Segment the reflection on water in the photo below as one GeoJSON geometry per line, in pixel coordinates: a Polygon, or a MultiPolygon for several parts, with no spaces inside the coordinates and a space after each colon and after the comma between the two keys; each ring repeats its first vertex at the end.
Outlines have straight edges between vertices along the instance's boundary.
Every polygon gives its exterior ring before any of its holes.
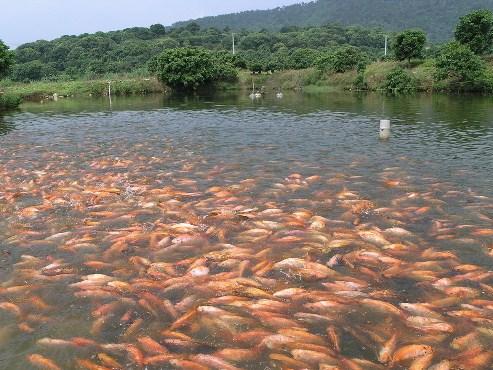
{"type": "Polygon", "coordinates": [[[487,98],[418,95],[392,98],[376,95],[327,94],[319,95],[286,94],[284,99],[268,98],[253,102],[241,95],[182,98],[158,96],[114,99],[111,111],[107,100],[66,100],[41,104],[23,104],[22,112],[4,117],[5,124],[17,128],[0,138],[0,365],[1,369],[340,369],[489,369],[493,361],[493,244],[492,157],[493,109],[487,98]],[[378,119],[389,116],[394,124],[392,139],[386,142],[378,141],[378,119]]]}
{"type": "Polygon", "coordinates": [[[0,112],[0,136],[4,135],[11,131],[15,128],[15,125],[11,122],[6,122],[4,121],[4,117],[0,112]]]}

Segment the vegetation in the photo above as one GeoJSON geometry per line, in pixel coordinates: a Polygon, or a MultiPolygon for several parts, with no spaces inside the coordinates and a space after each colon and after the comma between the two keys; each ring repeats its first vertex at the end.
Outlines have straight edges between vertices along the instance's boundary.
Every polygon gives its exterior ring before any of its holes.
{"type": "MultiPolygon", "coordinates": [[[[11,68],[14,63],[14,53],[10,51],[8,47],[0,40],[0,80],[9,74],[11,68]]],[[[6,94],[0,90],[0,111],[15,108],[20,105],[21,101],[22,100],[20,96],[9,93],[10,94],[6,94]]]]}
{"type": "Polygon", "coordinates": [[[322,54],[317,61],[318,68],[322,71],[330,71],[338,73],[343,73],[357,68],[364,69],[368,56],[359,49],[355,47],[350,46],[348,47],[339,48],[335,52],[322,54]]]}
{"type": "Polygon", "coordinates": [[[213,17],[202,18],[195,21],[177,23],[175,27],[181,27],[190,23],[195,22],[203,28],[213,27],[221,29],[228,27],[237,31],[245,29],[258,31],[264,29],[275,31],[281,30],[289,33],[298,27],[315,26],[335,23],[346,25],[374,26],[378,25],[389,31],[400,31],[411,28],[419,28],[426,32],[432,42],[439,42],[448,41],[453,35],[453,29],[460,16],[477,9],[493,9],[493,0],[443,0],[439,1],[433,0],[374,0],[370,1],[352,0],[318,0],[265,11],[250,11],[213,17]]]}
{"type": "Polygon", "coordinates": [[[22,99],[19,95],[11,94],[4,94],[0,93],[0,111],[6,110],[13,109],[19,106],[22,100],[22,99]]]}
{"type": "Polygon", "coordinates": [[[464,91],[472,91],[489,89],[491,84],[486,76],[486,66],[483,60],[470,49],[467,45],[463,45],[457,42],[451,42],[443,47],[436,60],[436,71],[435,76],[438,81],[446,80],[449,88],[464,91]]]}
{"type": "Polygon", "coordinates": [[[426,42],[426,35],[423,31],[417,30],[407,30],[403,32],[398,34],[395,40],[393,47],[395,56],[397,60],[402,61],[407,59],[410,64],[411,58],[416,58],[421,59],[423,56],[423,52],[426,42]]]}
{"type": "Polygon", "coordinates": [[[194,22],[178,28],[167,29],[160,25],[89,35],[65,36],[50,42],[42,41],[23,45],[16,50],[17,63],[9,76],[13,82],[0,82],[0,89],[9,89],[23,97],[53,95],[104,95],[107,90],[107,80],[114,81],[112,88],[114,95],[141,94],[166,90],[166,86],[174,89],[195,90],[201,87],[214,85],[221,88],[250,88],[252,76],[258,87],[269,83],[273,89],[303,89],[307,87],[317,90],[336,88],[401,91],[493,91],[493,71],[486,53],[491,49],[492,40],[477,35],[489,35],[493,25],[493,15],[486,11],[476,11],[461,19],[457,29],[457,40],[443,46],[426,44],[427,36],[422,30],[407,30],[391,36],[391,54],[383,57],[383,30],[329,25],[318,27],[284,27],[280,32],[266,31],[241,31],[236,34],[237,52],[234,56],[231,51],[231,34],[229,29],[220,30],[213,28],[203,29],[194,22]],[[19,81],[28,82],[24,85],[14,84],[19,81]],[[479,46],[477,38],[485,41],[479,46]],[[147,78],[151,74],[156,78],[147,78]]]}
{"type": "MultiPolygon", "coordinates": [[[[41,81],[24,84],[7,80],[0,83],[0,90],[9,91],[10,94],[17,95],[27,99],[51,98],[56,93],[61,97],[73,97],[94,96],[94,97],[107,95],[108,91],[108,79],[93,79],[91,80],[61,81],[41,81]]],[[[127,77],[121,76],[117,79],[113,79],[111,85],[112,95],[116,96],[133,95],[144,95],[152,93],[161,93],[165,91],[162,85],[154,78],[149,78],[127,77]]]]}
{"type": "Polygon", "coordinates": [[[386,90],[390,90],[394,92],[399,92],[412,90],[416,90],[417,86],[417,82],[414,77],[407,72],[407,71],[400,67],[397,67],[390,71],[390,73],[386,77],[384,84],[383,83],[382,88],[386,90]]]}
{"type": "MultiPolygon", "coordinates": [[[[24,82],[46,80],[92,79],[108,74],[133,73],[140,70],[143,75],[147,72],[146,66],[148,61],[167,50],[186,47],[200,47],[217,52],[231,52],[231,34],[229,30],[221,30],[213,28],[203,29],[193,23],[184,27],[164,30],[156,24],[148,28],[133,28],[105,33],[85,34],[78,36],[65,36],[52,41],[38,41],[22,45],[16,51],[17,64],[10,77],[15,81],[24,82]]],[[[375,57],[379,55],[383,47],[384,33],[380,29],[346,28],[339,26],[298,28],[281,32],[260,32],[242,31],[235,34],[238,52],[234,64],[239,68],[248,68],[252,71],[259,72],[306,68],[313,66],[320,53],[332,51],[342,46],[354,46],[375,57]]]]}
{"type": "Polygon", "coordinates": [[[0,39],[0,79],[4,78],[5,77],[9,74],[11,68],[14,63],[14,54],[0,39]]]}
{"type": "Polygon", "coordinates": [[[150,62],[149,69],[151,73],[156,74],[159,80],[166,85],[176,89],[195,90],[200,87],[217,82],[228,81],[233,81],[237,79],[237,71],[232,60],[228,61],[224,56],[221,57],[203,48],[179,48],[167,50],[150,62]]]}
{"type": "Polygon", "coordinates": [[[484,54],[490,51],[493,43],[493,13],[488,10],[477,10],[461,18],[456,28],[455,35],[456,40],[462,44],[467,45],[475,54],[484,54]]]}

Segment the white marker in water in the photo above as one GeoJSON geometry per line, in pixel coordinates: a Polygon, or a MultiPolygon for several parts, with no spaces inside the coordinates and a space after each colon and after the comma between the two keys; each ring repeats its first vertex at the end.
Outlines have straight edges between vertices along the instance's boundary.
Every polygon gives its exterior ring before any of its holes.
{"type": "Polygon", "coordinates": [[[390,137],[391,129],[391,124],[390,120],[380,120],[380,138],[385,140],[389,138],[390,137]]]}

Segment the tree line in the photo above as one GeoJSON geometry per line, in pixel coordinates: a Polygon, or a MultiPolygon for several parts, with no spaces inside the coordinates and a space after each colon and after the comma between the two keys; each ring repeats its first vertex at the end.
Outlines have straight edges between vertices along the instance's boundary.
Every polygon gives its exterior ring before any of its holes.
{"type": "MultiPolygon", "coordinates": [[[[214,28],[201,29],[198,25],[193,23],[183,27],[168,29],[161,25],[154,25],[148,28],[139,27],[105,33],[101,32],[76,36],[64,36],[52,41],[42,40],[22,45],[15,50],[16,65],[10,71],[10,78],[16,81],[32,81],[44,79],[69,79],[99,76],[111,73],[128,73],[140,70],[145,72],[148,61],[166,50],[187,47],[200,47],[215,51],[231,51],[232,43],[232,32],[228,29],[221,30],[214,28]]],[[[288,28],[281,32],[263,31],[259,32],[243,31],[235,33],[237,52],[237,66],[258,72],[272,70],[305,68],[313,65],[314,55],[346,44],[358,47],[375,56],[383,48],[384,32],[379,29],[366,29],[358,27],[348,28],[332,25],[322,27],[288,28]]]]}

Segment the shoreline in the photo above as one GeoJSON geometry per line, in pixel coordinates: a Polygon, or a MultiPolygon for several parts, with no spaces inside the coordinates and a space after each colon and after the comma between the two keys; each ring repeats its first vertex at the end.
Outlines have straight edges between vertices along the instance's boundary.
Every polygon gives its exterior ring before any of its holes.
{"type": "MultiPolygon", "coordinates": [[[[298,70],[289,70],[270,73],[254,74],[244,70],[240,71],[237,82],[224,82],[205,89],[209,91],[212,88],[218,91],[251,91],[253,82],[257,88],[262,88],[266,91],[301,91],[309,93],[320,93],[350,91],[373,92],[397,92],[381,88],[390,70],[402,64],[395,62],[379,62],[368,65],[364,72],[351,71],[343,73],[325,73],[313,68],[298,70]],[[355,84],[359,76],[363,77],[365,89],[355,84]]],[[[21,97],[25,101],[38,101],[68,98],[93,97],[108,96],[108,82],[111,81],[111,92],[113,96],[141,96],[153,94],[168,94],[172,91],[162,84],[154,77],[130,77],[122,76],[111,79],[104,78],[88,80],[58,81],[40,81],[28,83],[21,83],[3,80],[0,84],[0,92],[21,97]]],[[[396,91],[401,94],[424,93],[435,93],[457,95],[455,91],[448,91],[433,81],[433,67],[425,62],[411,67],[407,70],[414,78],[416,82],[416,88],[411,90],[396,91]]]]}

